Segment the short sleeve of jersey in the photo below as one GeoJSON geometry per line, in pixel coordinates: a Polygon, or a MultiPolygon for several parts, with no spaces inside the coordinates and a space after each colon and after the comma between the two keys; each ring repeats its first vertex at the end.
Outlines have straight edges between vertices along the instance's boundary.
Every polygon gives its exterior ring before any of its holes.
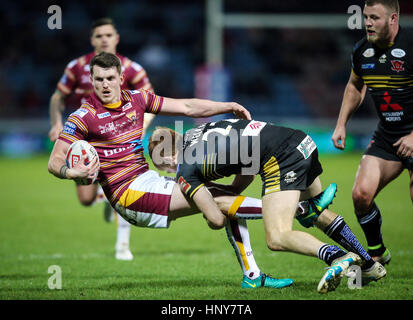
{"type": "Polygon", "coordinates": [[[124,72],[127,83],[128,82],[130,89],[135,90],[143,89],[149,91],[153,92],[153,88],[151,83],[144,68],[139,64],[135,62],[131,61],[129,65],[125,70],[124,72]]]}
{"type": "Polygon", "coordinates": [[[146,90],[141,89],[139,90],[132,90],[128,92],[132,95],[131,96],[132,100],[144,107],[144,112],[158,114],[161,110],[164,98],[146,90]]]}
{"type": "Polygon", "coordinates": [[[63,75],[60,79],[57,85],[57,89],[63,93],[64,95],[68,95],[72,93],[76,85],[76,69],[78,65],[78,63],[77,59],[75,59],[70,62],[66,67],[63,75]]]}
{"type": "Polygon", "coordinates": [[[59,140],[62,140],[70,144],[78,140],[86,140],[88,133],[88,129],[87,118],[91,116],[91,111],[84,107],[80,107],[80,108],[71,114],[67,119],[64,125],[64,127],[59,137],[59,140]]]}
{"type": "Polygon", "coordinates": [[[188,196],[192,199],[198,189],[205,184],[197,173],[197,165],[189,165],[184,163],[179,165],[177,171],[176,180],[182,191],[188,196]]]}
{"type": "Polygon", "coordinates": [[[351,57],[351,64],[352,70],[359,78],[361,75],[359,63],[359,59],[358,58],[360,42],[358,42],[353,48],[353,49],[351,57]]]}

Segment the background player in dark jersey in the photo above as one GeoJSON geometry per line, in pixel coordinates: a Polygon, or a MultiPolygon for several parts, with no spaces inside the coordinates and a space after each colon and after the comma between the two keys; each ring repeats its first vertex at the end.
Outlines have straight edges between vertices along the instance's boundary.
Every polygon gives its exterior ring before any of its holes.
{"type": "MultiPolygon", "coordinates": [[[[122,84],[122,89],[129,89],[133,90],[142,89],[152,91],[152,86],[148,78],[145,70],[137,63],[117,53],[116,49],[120,38],[113,21],[109,18],[102,18],[93,23],[91,30],[91,36],[90,40],[94,51],[71,61],[67,66],[62,77],[57,84],[57,88],[50,100],[50,114],[51,128],[49,132],[49,137],[51,141],[56,141],[63,128],[63,113],[65,109],[76,110],[90,95],[93,89],[90,79],[89,64],[92,58],[97,54],[101,52],[109,52],[117,55],[121,61],[125,80],[122,84]]],[[[111,221],[115,216],[117,224],[117,235],[115,248],[116,250],[115,257],[120,260],[132,260],[133,256],[129,248],[130,228],[130,224],[121,217],[115,214],[110,205],[106,202],[105,204],[104,215],[106,221],[111,221]]],[[[97,184],[84,186],[82,185],[76,185],[77,193],[78,198],[82,205],[89,206],[95,203],[97,199],[106,201],[102,191],[97,184]]],[[[143,132],[149,126],[154,116],[153,114],[145,113],[143,132]]]]}
{"type": "Polygon", "coordinates": [[[367,89],[373,100],[380,120],[371,142],[362,158],[355,180],[352,195],[356,215],[367,240],[368,250],[373,259],[384,264],[388,263],[391,258],[389,250],[385,247],[382,236],[381,229],[382,220],[380,211],[374,199],[382,189],[393,180],[399,176],[404,169],[408,169],[410,177],[410,194],[413,202],[413,48],[413,32],[402,29],[399,25],[399,5],[397,0],[366,0],[364,10],[365,24],[367,36],[357,43],[353,51],[352,62],[353,67],[350,78],[345,90],[339,117],[332,138],[335,148],[345,149],[346,129],[346,124],[363,100],[367,89]]]}
{"type": "MultiPolygon", "coordinates": [[[[223,187],[209,182],[226,176],[237,175],[229,190],[241,193],[252,180],[254,175],[259,173],[263,182],[262,191],[262,212],[268,247],[272,250],[290,251],[320,258],[331,266],[319,283],[318,292],[325,293],[335,289],[352,263],[364,263],[365,279],[370,277],[376,281],[387,273],[381,264],[372,260],[342,218],[326,208],[330,202],[328,194],[335,196],[336,185],[322,193],[319,176],[323,170],[318,160],[318,152],[315,144],[310,137],[301,131],[272,125],[265,122],[229,119],[217,122],[207,123],[190,130],[184,135],[182,147],[176,142],[179,135],[167,128],[157,128],[150,139],[149,152],[158,169],[176,173],[176,179],[182,190],[198,207],[207,218],[220,211],[207,187],[223,187]],[[292,230],[293,219],[300,199],[309,201],[318,208],[306,213],[298,220],[307,227],[315,224],[334,240],[352,252],[346,253],[336,246],[325,244],[306,232],[292,230]],[[327,197],[316,198],[321,194],[327,197]]],[[[212,228],[220,227],[223,223],[215,221],[207,221],[212,228]]]]}

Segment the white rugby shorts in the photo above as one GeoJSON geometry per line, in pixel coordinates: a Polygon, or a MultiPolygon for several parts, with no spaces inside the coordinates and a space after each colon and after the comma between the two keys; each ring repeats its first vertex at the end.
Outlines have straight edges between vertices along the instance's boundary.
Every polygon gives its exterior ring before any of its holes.
{"type": "Polygon", "coordinates": [[[175,182],[174,178],[161,176],[156,171],[150,170],[138,176],[129,186],[128,189],[124,192],[115,206],[115,210],[126,220],[135,226],[151,228],[168,228],[170,223],[168,216],[170,201],[175,182]]]}

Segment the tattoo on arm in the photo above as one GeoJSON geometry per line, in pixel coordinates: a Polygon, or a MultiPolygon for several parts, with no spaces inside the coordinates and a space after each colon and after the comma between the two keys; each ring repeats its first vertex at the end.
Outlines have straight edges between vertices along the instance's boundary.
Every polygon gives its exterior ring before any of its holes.
{"type": "Polygon", "coordinates": [[[67,169],[68,171],[68,167],[67,165],[63,165],[60,169],[60,178],[65,179],[67,178],[66,173],[67,169]]]}

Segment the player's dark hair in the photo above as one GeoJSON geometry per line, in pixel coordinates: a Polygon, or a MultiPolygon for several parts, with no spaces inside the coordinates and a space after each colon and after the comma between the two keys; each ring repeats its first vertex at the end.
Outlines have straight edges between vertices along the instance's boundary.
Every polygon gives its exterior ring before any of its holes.
{"type": "Polygon", "coordinates": [[[115,55],[111,53],[103,52],[101,52],[93,57],[90,63],[90,72],[93,77],[93,68],[95,65],[103,68],[107,68],[116,67],[117,70],[120,75],[122,71],[121,68],[121,62],[119,58],[115,55]]]}
{"type": "Polygon", "coordinates": [[[393,12],[397,13],[398,16],[400,13],[400,8],[398,0],[365,0],[366,7],[367,6],[372,6],[378,4],[380,4],[389,9],[393,12]]]}
{"type": "Polygon", "coordinates": [[[112,25],[115,30],[117,30],[114,22],[111,18],[107,17],[103,17],[105,18],[101,18],[93,22],[91,27],[90,36],[92,36],[96,28],[105,25],[112,25]]]}

